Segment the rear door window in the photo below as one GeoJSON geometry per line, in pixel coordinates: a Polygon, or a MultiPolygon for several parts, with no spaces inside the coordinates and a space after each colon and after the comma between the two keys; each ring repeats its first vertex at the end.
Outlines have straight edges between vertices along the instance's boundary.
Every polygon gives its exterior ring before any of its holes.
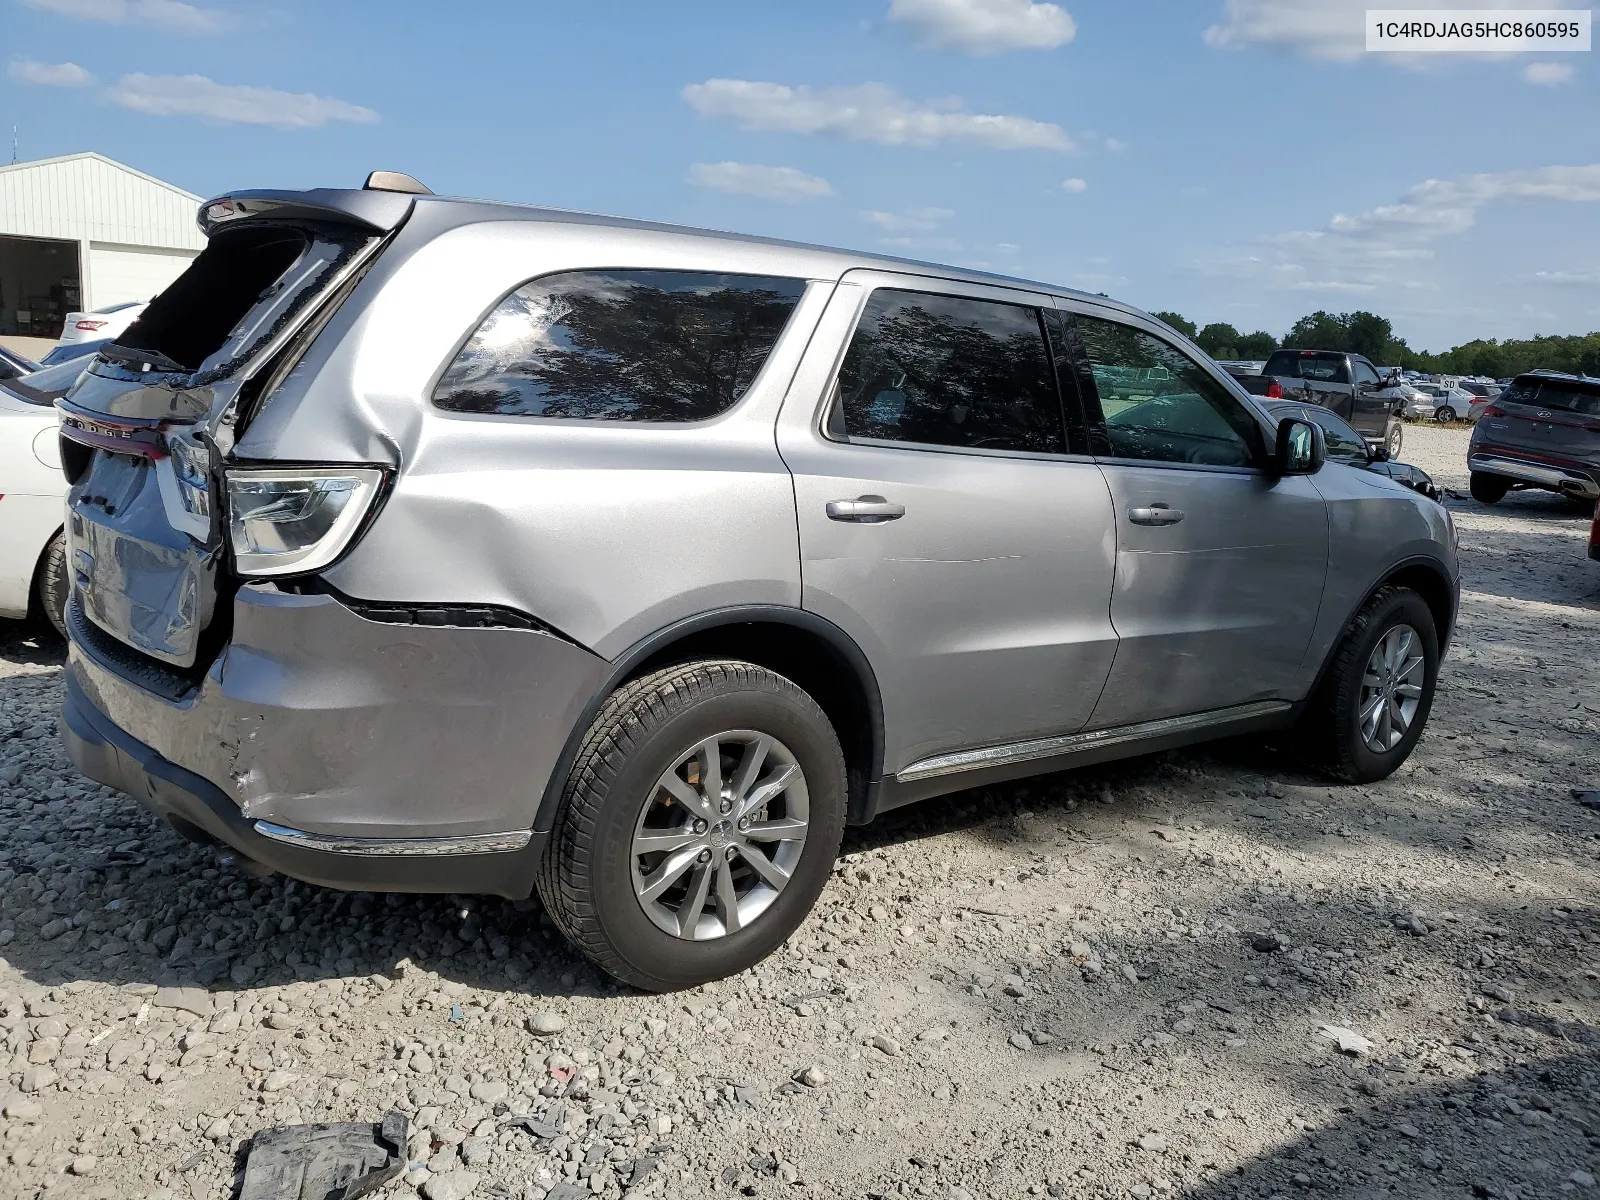
{"type": "Polygon", "coordinates": [[[1365,441],[1351,426],[1331,411],[1318,407],[1311,407],[1306,410],[1306,416],[1323,429],[1327,456],[1330,459],[1365,466],[1370,462],[1370,455],[1365,441]]]}
{"type": "Polygon", "coordinates": [[[804,279],[650,270],[570,271],[534,280],[513,291],[486,317],[442,375],[433,393],[433,403],[445,411],[530,417],[673,423],[708,419],[729,410],[752,385],[806,288],[804,279]]]}
{"type": "Polygon", "coordinates": [[[1038,308],[958,296],[881,288],[872,293],[857,325],[840,372],[837,401],[830,415],[830,432],[850,439],[966,449],[1057,454],[1065,451],[1061,406],[1038,308]]]}

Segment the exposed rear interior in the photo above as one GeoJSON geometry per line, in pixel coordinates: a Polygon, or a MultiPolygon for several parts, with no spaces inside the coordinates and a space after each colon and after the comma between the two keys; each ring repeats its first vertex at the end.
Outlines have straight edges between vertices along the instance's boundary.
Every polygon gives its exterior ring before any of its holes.
{"type": "Polygon", "coordinates": [[[233,329],[308,248],[312,240],[306,231],[283,226],[253,224],[217,232],[187,270],[153,301],[137,321],[116,341],[118,346],[153,353],[192,372],[224,345],[233,329]]]}

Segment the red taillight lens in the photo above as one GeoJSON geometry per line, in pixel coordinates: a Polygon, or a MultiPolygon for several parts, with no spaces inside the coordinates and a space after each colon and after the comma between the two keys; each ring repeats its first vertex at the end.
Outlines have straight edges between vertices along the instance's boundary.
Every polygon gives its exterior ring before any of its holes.
{"type": "Polygon", "coordinates": [[[108,322],[95,320],[81,320],[75,323],[75,328],[86,331],[92,332],[97,330],[108,322]]]}
{"type": "Polygon", "coordinates": [[[1492,405],[1490,405],[1484,409],[1480,415],[1482,417],[1502,417],[1506,415],[1504,410],[1492,405]]]}
{"type": "Polygon", "coordinates": [[[1274,399],[1284,399],[1284,393],[1281,386],[1277,380],[1273,379],[1269,384],[1265,394],[1265,398],[1274,399]]]}

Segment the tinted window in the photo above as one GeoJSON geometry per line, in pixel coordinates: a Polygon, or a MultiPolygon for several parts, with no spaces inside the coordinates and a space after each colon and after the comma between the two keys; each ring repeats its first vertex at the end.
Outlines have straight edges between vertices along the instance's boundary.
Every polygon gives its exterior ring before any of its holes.
{"type": "Polygon", "coordinates": [[[840,370],[838,412],[848,437],[1005,451],[1060,452],[1063,447],[1060,407],[1038,313],[1030,307],[882,288],[871,295],[840,370]]]}
{"type": "Polygon", "coordinates": [[[1191,357],[1153,335],[1118,322],[1079,315],[1072,318],[1081,332],[1082,351],[1088,361],[1104,418],[1112,457],[1242,467],[1253,462],[1260,433],[1250,412],[1191,357]]]}
{"type": "Polygon", "coordinates": [[[1343,355],[1319,352],[1279,351],[1270,356],[1261,374],[1298,378],[1322,382],[1345,383],[1350,382],[1343,355]]]}
{"type": "Polygon", "coordinates": [[[1523,376],[1514,381],[1498,398],[1503,402],[1554,410],[1563,410],[1589,416],[1600,416],[1600,384],[1586,385],[1572,381],[1523,376]]]}
{"type": "Polygon", "coordinates": [[[1368,364],[1355,360],[1352,364],[1356,384],[1374,384],[1380,381],[1376,371],[1368,364]]]}
{"type": "Polygon", "coordinates": [[[1325,436],[1326,453],[1329,459],[1366,465],[1370,460],[1366,443],[1356,431],[1337,415],[1326,409],[1311,406],[1305,414],[1323,429],[1325,436]]]}
{"type": "Polygon", "coordinates": [[[719,415],[738,401],[755,379],[804,290],[803,279],[640,270],[569,272],[534,280],[508,295],[481,325],[443,375],[434,393],[434,404],[449,411],[547,417],[663,422],[696,421],[719,415]]]}

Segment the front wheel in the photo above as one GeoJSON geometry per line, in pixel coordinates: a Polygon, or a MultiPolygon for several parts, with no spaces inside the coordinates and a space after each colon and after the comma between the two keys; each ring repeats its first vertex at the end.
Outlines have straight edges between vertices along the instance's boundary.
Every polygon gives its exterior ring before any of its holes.
{"type": "Polygon", "coordinates": [[[1406,588],[1386,587],[1370,598],[1349,624],[1324,679],[1302,719],[1302,733],[1313,758],[1333,776],[1350,783],[1369,783],[1388,777],[1408,758],[1425,728],[1435,690],[1439,658],[1437,633],[1431,610],[1419,594],[1406,588]]]}
{"type": "Polygon", "coordinates": [[[70,581],[68,576],[64,532],[58,532],[47,545],[40,558],[35,577],[35,599],[39,609],[59,636],[66,638],[65,610],[70,591],[70,581]]]}
{"type": "Polygon", "coordinates": [[[1391,419],[1386,428],[1384,440],[1384,447],[1388,454],[1390,460],[1397,460],[1403,444],[1404,430],[1402,422],[1398,419],[1391,419]]]}
{"type": "Polygon", "coordinates": [[[1446,405],[1436,409],[1434,413],[1434,420],[1440,423],[1452,423],[1457,419],[1457,415],[1453,407],[1446,405]]]}
{"type": "Polygon", "coordinates": [[[828,879],[840,845],[846,808],[845,766],[837,736],[818,704],[792,681],[758,666],[739,661],[708,661],[661,670],[624,686],[601,708],[574,763],[537,881],[541,899],[561,930],[597,965],[625,983],[654,992],[691,987],[748,969],[781,945],[808,914],[828,879]]]}

